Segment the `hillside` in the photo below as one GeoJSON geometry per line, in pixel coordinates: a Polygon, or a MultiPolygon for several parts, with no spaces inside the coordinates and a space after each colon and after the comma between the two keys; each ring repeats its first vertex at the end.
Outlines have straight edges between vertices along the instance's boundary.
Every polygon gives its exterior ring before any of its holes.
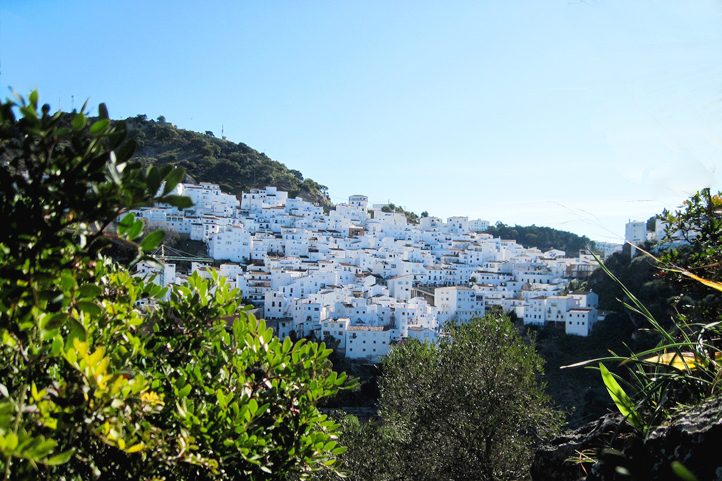
{"type": "Polygon", "coordinates": [[[490,226],[485,233],[504,239],[513,239],[525,248],[536,247],[543,251],[554,249],[565,251],[567,255],[573,257],[578,255],[580,249],[588,249],[593,248],[593,242],[585,236],[579,236],[570,232],[558,230],[548,227],[540,227],[535,225],[527,226],[511,226],[499,223],[495,226],[490,226]]]}
{"type": "Polygon", "coordinates": [[[187,174],[196,182],[209,182],[219,184],[224,191],[238,195],[253,188],[261,188],[271,185],[288,192],[290,197],[301,197],[308,201],[327,207],[332,206],[326,191],[327,187],[303,176],[298,170],[293,170],[242,143],[235,143],[216,137],[210,132],[203,134],[178,128],[167,122],[148,120],[145,115],[125,119],[129,130],[129,137],[135,139],[138,145],[134,158],[145,164],[154,164],[160,166],[173,163],[186,168],[187,174]]]}

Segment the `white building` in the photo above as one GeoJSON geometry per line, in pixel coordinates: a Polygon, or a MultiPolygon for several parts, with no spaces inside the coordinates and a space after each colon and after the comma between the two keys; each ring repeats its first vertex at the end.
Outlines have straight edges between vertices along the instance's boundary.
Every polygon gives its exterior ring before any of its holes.
{"type": "Polygon", "coordinates": [[[489,229],[489,221],[478,219],[477,220],[473,220],[469,222],[469,230],[473,232],[483,232],[489,229]]]}
{"type": "Polygon", "coordinates": [[[645,221],[629,221],[625,226],[625,240],[631,244],[632,244],[632,256],[634,256],[635,251],[634,246],[642,244],[647,240],[647,225],[645,221]]]}
{"type": "Polygon", "coordinates": [[[338,349],[346,350],[346,332],[350,325],[350,321],[347,317],[346,319],[325,320],[321,323],[322,327],[321,332],[321,340],[323,340],[330,336],[339,341],[338,349]]]}
{"type": "Polygon", "coordinates": [[[565,331],[567,334],[583,336],[588,336],[597,320],[598,314],[596,309],[590,308],[571,308],[566,314],[565,331]]]}
{"type": "Polygon", "coordinates": [[[233,262],[241,262],[250,260],[251,256],[251,234],[243,229],[243,227],[236,225],[227,225],[222,231],[212,234],[208,243],[208,250],[209,254],[213,259],[222,260],[229,260],[233,262]]]}
{"type": "Polygon", "coordinates": [[[374,359],[380,359],[387,355],[389,351],[391,339],[391,333],[389,327],[361,326],[349,326],[346,330],[346,357],[353,359],[369,358],[374,359]]]}
{"type": "Polygon", "coordinates": [[[483,292],[478,292],[468,287],[462,286],[446,287],[436,288],[434,292],[435,296],[434,303],[438,311],[438,317],[440,324],[452,320],[457,320],[461,322],[467,322],[473,318],[478,317],[483,317],[485,313],[485,296],[483,292]]]}
{"type": "Polygon", "coordinates": [[[392,276],[387,282],[389,291],[389,295],[400,301],[407,301],[411,299],[411,289],[413,286],[414,274],[407,274],[405,275],[392,276]]]}

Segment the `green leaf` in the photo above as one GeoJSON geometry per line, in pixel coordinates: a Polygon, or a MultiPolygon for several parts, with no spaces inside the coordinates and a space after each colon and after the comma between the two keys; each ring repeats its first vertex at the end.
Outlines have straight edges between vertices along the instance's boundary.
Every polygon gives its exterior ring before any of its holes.
{"type": "Polygon", "coordinates": [[[226,400],[221,389],[219,388],[216,392],[216,394],[217,400],[220,406],[225,409],[226,407],[226,400]]]}
{"type": "Polygon", "coordinates": [[[37,108],[37,107],[39,96],[38,92],[39,91],[35,90],[30,93],[30,94],[28,98],[31,105],[35,108],[37,108]]]}
{"type": "Polygon", "coordinates": [[[85,298],[89,298],[93,299],[98,297],[102,292],[102,287],[92,284],[85,284],[79,287],[79,292],[81,297],[85,298]]]}
{"type": "Polygon", "coordinates": [[[676,476],[680,479],[684,481],[698,481],[697,477],[679,461],[675,460],[676,461],[672,461],[671,466],[672,470],[676,476]]]}
{"type": "Polygon", "coordinates": [[[63,346],[62,340],[58,335],[53,341],[51,348],[51,352],[53,356],[57,356],[60,353],[63,346]]]}
{"type": "Polygon", "coordinates": [[[599,365],[603,381],[609,393],[621,414],[625,417],[634,428],[643,433],[645,430],[645,424],[638,412],[634,403],[621,387],[613,376],[601,362],[599,365]]]}
{"type": "Polygon", "coordinates": [[[102,309],[98,305],[91,301],[79,300],[77,304],[78,309],[87,314],[96,317],[102,315],[102,309]]]}
{"type": "Polygon", "coordinates": [[[44,324],[41,324],[41,328],[48,331],[56,329],[64,325],[69,316],[67,313],[61,312],[48,317],[44,324]]]}
{"type": "Polygon", "coordinates": [[[187,384],[179,391],[178,396],[179,397],[183,398],[188,396],[190,394],[192,387],[192,385],[191,384],[187,384]]]}
{"type": "Polygon", "coordinates": [[[133,213],[129,213],[124,216],[121,220],[118,225],[117,232],[118,230],[118,235],[123,236],[127,235],[127,234],[130,229],[135,223],[135,217],[133,213]]]}
{"type": "Polygon", "coordinates": [[[46,460],[43,464],[50,465],[58,465],[67,463],[73,455],[74,451],[73,449],[66,451],[46,460]]]}
{"type": "Polygon", "coordinates": [[[141,248],[145,251],[150,251],[156,249],[161,243],[165,237],[166,233],[162,230],[155,230],[149,234],[142,240],[141,244],[141,248]]]}
{"type": "Polygon", "coordinates": [[[185,175],[185,168],[179,167],[175,167],[165,178],[165,184],[163,192],[163,195],[165,195],[172,191],[185,175]]]}
{"type": "Polygon", "coordinates": [[[271,340],[273,336],[273,330],[272,328],[268,328],[262,335],[262,340],[263,338],[264,343],[268,344],[271,340]]]}
{"type": "Polygon", "coordinates": [[[159,169],[155,166],[149,166],[146,177],[147,188],[147,192],[149,196],[154,197],[156,196],[160,187],[162,180],[161,174],[159,169]]]}
{"type": "Polygon", "coordinates": [[[258,409],[258,405],[255,399],[251,399],[248,403],[248,409],[251,416],[255,416],[256,413],[258,409]]]}
{"type": "Polygon", "coordinates": [[[93,135],[97,135],[99,134],[108,128],[110,124],[110,120],[108,119],[97,120],[90,128],[90,133],[93,135]]]}
{"type": "Polygon", "coordinates": [[[168,195],[159,200],[179,209],[183,209],[191,207],[194,205],[190,197],[175,195],[168,195]]]}
{"type": "Polygon", "coordinates": [[[116,156],[116,163],[121,164],[127,162],[132,156],[134,154],[137,147],[137,143],[134,139],[130,139],[124,143],[114,151],[116,156]]]}
{"type": "Polygon", "coordinates": [[[18,436],[13,432],[9,432],[9,433],[5,435],[5,440],[6,444],[5,449],[9,451],[14,451],[18,444],[18,436]]]}
{"type": "Polygon", "coordinates": [[[142,234],[143,226],[143,224],[142,220],[138,219],[133,224],[128,231],[128,235],[127,233],[128,238],[132,240],[135,239],[142,234]]]}
{"type": "Polygon", "coordinates": [[[87,338],[87,334],[84,326],[75,319],[70,317],[68,324],[69,329],[69,333],[66,339],[65,348],[66,350],[73,349],[73,341],[76,337],[80,342],[85,342],[87,338]]]}

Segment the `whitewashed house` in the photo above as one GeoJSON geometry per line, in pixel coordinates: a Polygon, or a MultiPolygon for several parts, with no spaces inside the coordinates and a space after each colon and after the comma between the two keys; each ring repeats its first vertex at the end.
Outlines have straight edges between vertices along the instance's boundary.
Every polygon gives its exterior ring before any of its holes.
{"type": "Polygon", "coordinates": [[[250,260],[251,256],[251,234],[243,229],[243,227],[236,225],[227,225],[222,231],[212,234],[208,242],[208,249],[210,257],[219,260],[229,260],[235,262],[241,262],[250,260]]]}
{"type": "Polygon", "coordinates": [[[346,330],[346,357],[352,359],[360,359],[364,358],[377,359],[385,357],[389,351],[391,340],[391,334],[390,329],[386,327],[364,326],[358,326],[350,325],[346,330]]]}
{"type": "Polygon", "coordinates": [[[485,313],[485,296],[483,292],[478,292],[468,287],[462,286],[453,286],[436,288],[434,292],[434,303],[438,311],[438,317],[440,324],[452,320],[457,320],[463,323],[468,321],[476,317],[483,317],[485,313]]]}
{"type": "Polygon", "coordinates": [[[566,314],[565,331],[567,334],[583,336],[588,336],[597,320],[598,314],[596,309],[590,308],[571,308],[566,314]]]}
{"type": "Polygon", "coordinates": [[[413,282],[414,278],[413,274],[408,274],[404,275],[394,276],[387,280],[389,295],[399,301],[407,301],[411,299],[411,290],[413,286],[413,282]]]}

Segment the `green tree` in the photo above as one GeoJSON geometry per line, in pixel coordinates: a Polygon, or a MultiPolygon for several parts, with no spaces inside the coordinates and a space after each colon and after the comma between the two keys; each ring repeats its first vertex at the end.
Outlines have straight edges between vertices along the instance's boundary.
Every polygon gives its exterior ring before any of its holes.
{"type": "Polygon", "coordinates": [[[509,320],[501,315],[474,319],[465,325],[450,327],[436,345],[410,340],[392,350],[384,361],[380,380],[379,425],[357,426],[352,422],[345,428],[343,440],[350,446],[343,458],[344,468],[351,472],[351,479],[502,480],[527,478],[534,441],[555,432],[561,417],[549,407],[549,401],[538,381],[542,363],[533,346],[524,343],[509,320]]]}
{"type": "Polygon", "coordinates": [[[334,466],[334,456],[343,450],[335,445],[336,426],[316,409],[317,400],[337,392],[346,376],[331,373],[325,360],[331,351],[319,344],[280,342],[264,324],[246,313],[240,304],[240,293],[215,277],[210,281],[191,276],[188,286],[174,286],[169,290],[139,279],[101,254],[112,238],[130,246],[136,254],[133,262],[153,260],[145,256],[163,241],[163,231],[152,231],[139,242],[144,222],[125,214],[112,235],[105,229],[129,209],[161,202],[181,208],[190,206],[190,199],[169,194],[184,175],[184,170],[170,166],[145,168],[131,161],[135,145],[122,122],[112,123],[103,104],[99,107],[100,118],[88,127],[85,112],[51,114],[48,104],[39,109],[35,91],[29,97],[0,103],[0,213],[6,226],[0,233],[0,468],[7,479],[227,479],[284,479],[290,472],[304,477],[317,468],[334,466]]]}

